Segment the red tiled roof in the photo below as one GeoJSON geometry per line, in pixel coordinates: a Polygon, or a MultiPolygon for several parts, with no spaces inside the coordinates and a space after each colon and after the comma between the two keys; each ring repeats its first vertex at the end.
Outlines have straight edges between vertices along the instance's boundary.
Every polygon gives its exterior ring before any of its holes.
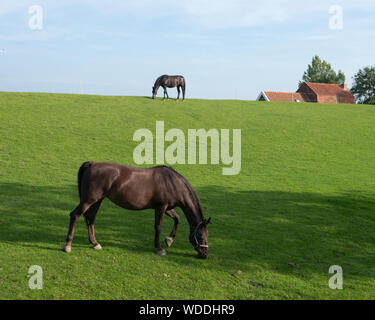
{"type": "Polygon", "coordinates": [[[336,84],[316,83],[309,82],[305,82],[317,95],[326,96],[330,96],[335,95],[341,92],[341,91],[345,91],[340,85],[336,84]]]}
{"type": "Polygon", "coordinates": [[[337,84],[314,83],[310,82],[304,82],[295,93],[289,92],[276,92],[266,91],[262,92],[268,99],[270,101],[294,101],[298,100],[301,102],[336,103],[356,104],[356,102],[354,97],[349,90],[345,89],[337,84]]]}
{"type": "Polygon", "coordinates": [[[302,102],[306,101],[305,100],[301,93],[280,92],[278,92],[264,91],[264,93],[270,101],[294,101],[298,100],[302,102]]]}
{"type": "Polygon", "coordinates": [[[338,99],[340,103],[355,103],[355,99],[351,93],[350,91],[343,89],[340,85],[336,84],[315,83],[309,82],[305,82],[307,86],[311,88],[316,94],[318,97],[318,101],[320,96],[321,97],[334,97],[338,99]]]}

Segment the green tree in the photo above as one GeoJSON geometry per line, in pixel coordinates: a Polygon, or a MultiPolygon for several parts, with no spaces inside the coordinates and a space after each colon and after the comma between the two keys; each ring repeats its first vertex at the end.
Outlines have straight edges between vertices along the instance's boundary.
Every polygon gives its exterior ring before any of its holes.
{"type": "Polygon", "coordinates": [[[375,104],[375,66],[368,66],[361,69],[354,75],[353,80],[353,85],[350,91],[355,97],[358,103],[365,104],[375,104]]]}
{"type": "Polygon", "coordinates": [[[336,73],[332,68],[330,64],[324,60],[321,60],[319,56],[315,55],[312,59],[312,63],[308,65],[308,69],[304,73],[302,79],[299,84],[300,86],[304,82],[324,83],[335,84],[345,84],[345,77],[344,73],[340,70],[336,73]]]}

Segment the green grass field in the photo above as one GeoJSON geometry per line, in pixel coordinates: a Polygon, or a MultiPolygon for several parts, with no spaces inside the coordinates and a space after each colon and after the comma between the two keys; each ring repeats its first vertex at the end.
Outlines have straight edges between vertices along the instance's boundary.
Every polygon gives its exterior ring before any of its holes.
{"type": "MultiPolygon", "coordinates": [[[[375,107],[362,105],[330,105],[239,101],[187,100],[183,102],[153,100],[143,97],[114,97],[79,95],[12,93],[2,92],[0,99],[0,299],[375,299],[375,107]],[[138,144],[132,140],[135,129],[148,128],[154,133],[156,120],[164,120],[166,129],[179,128],[186,132],[190,128],[242,128],[242,170],[238,176],[222,176],[222,165],[178,165],[172,166],[186,177],[199,194],[206,218],[211,217],[213,222],[209,227],[210,257],[206,260],[199,260],[188,240],[188,224],[180,209],[182,221],[177,238],[165,257],[156,255],[153,245],[153,211],[126,211],[105,199],[96,219],[96,237],[103,247],[101,251],[92,250],[88,243],[86,226],[83,217],[78,221],[71,254],[61,252],[68,226],[69,213],[78,203],[76,180],[78,167],[86,160],[116,162],[133,165],[133,150],[138,144]],[[31,290],[28,286],[28,267],[39,264],[44,270],[43,290],[31,290]],[[344,278],[344,290],[333,290],[328,287],[330,265],[341,265],[344,278]]],[[[172,227],[172,220],[165,216],[161,239],[168,235],[172,227]]]]}

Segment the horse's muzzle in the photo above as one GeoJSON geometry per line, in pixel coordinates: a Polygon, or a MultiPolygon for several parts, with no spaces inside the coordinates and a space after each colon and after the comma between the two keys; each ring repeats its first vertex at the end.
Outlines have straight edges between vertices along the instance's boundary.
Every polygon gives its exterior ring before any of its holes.
{"type": "Polygon", "coordinates": [[[204,253],[198,253],[198,258],[203,259],[207,259],[208,258],[208,254],[204,253]]]}

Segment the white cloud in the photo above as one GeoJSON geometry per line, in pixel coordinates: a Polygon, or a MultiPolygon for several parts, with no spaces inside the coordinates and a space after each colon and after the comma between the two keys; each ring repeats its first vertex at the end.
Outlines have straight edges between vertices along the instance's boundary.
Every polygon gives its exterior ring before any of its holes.
{"type": "Polygon", "coordinates": [[[167,17],[188,24],[196,25],[202,27],[219,29],[237,27],[246,27],[258,25],[273,24],[282,23],[297,17],[304,19],[314,19],[314,14],[326,15],[328,19],[328,9],[333,4],[337,4],[342,6],[344,10],[344,14],[349,14],[351,10],[361,10],[365,12],[369,12],[375,10],[375,1],[371,0],[336,0],[330,3],[325,0],[315,0],[309,3],[298,0],[233,0],[229,1],[225,0],[111,0],[104,1],[100,0],[65,0],[61,1],[45,0],[36,1],[28,0],[1,0],[0,7],[0,16],[16,10],[20,10],[38,2],[42,6],[47,6],[50,8],[63,7],[86,6],[92,9],[102,12],[104,14],[112,14],[133,15],[143,17],[167,17]]]}
{"type": "Polygon", "coordinates": [[[325,35],[311,35],[306,37],[305,39],[308,40],[315,40],[319,41],[326,40],[330,40],[334,38],[332,34],[327,34],[325,35]]]}
{"type": "Polygon", "coordinates": [[[5,15],[14,11],[20,10],[24,8],[27,8],[33,3],[29,0],[19,0],[15,1],[9,0],[2,0],[0,3],[0,16],[3,15],[5,15]]]}
{"type": "Polygon", "coordinates": [[[236,27],[246,27],[258,25],[275,24],[285,22],[295,18],[306,20],[316,19],[317,16],[329,18],[329,9],[332,4],[337,4],[342,6],[344,10],[344,14],[349,14],[353,9],[368,12],[375,9],[375,2],[372,0],[358,0],[354,2],[351,0],[335,0],[334,3],[330,3],[325,0],[318,0],[308,3],[298,0],[233,0],[229,1],[225,0],[146,0],[128,1],[112,0],[104,4],[94,1],[96,7],[108,12],[122,12],[137,15],[174,18],[185,23],[209,28],[222,29],[236,27]]]}

